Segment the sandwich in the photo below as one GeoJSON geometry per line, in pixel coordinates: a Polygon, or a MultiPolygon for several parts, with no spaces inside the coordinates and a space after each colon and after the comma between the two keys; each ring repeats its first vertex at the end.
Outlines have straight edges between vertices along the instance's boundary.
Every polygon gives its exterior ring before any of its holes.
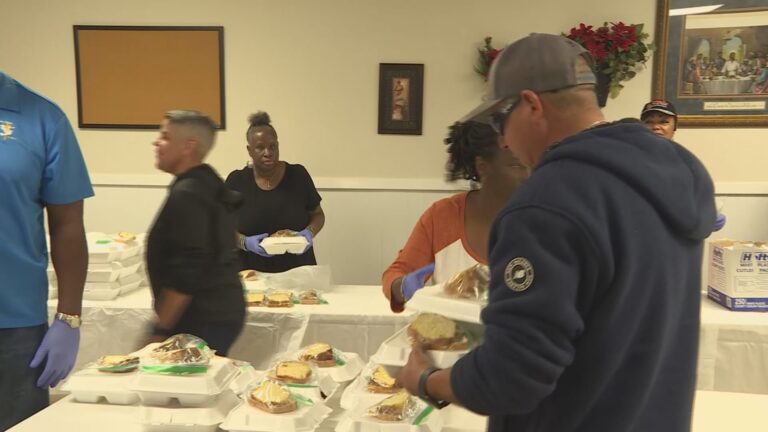
{"type": "Polygon", "coordinates": [[[283,229],[275,232],[269,235],[269,237],[294,237],[298,235],[299,234],[295,231],[287,229],[283,229]]]}
{"type": "Polygon", "coordinates": [[[246,301],[249,306],[262,306],[264,302],[265,298],[265,294],[263,293],[247,293],[246,296],[246,301]]]}
{"type": "Polygon", "coordinates": [[[408,417],[408,411],[413,402],[408,392],[404,390],[400,390],[400,391],[390,396],[378,403],[368,408],[368,415],[381,420],[391,422],[401,421],[408,417]]]}
{"type": "Polygon", "coordinates": [[[245,270],[239,271],[239,275],[242,280],[247,281],[254,281],[258,279],[259,275],[257,271],[249,269],[245,270]]]}
{"type": "Polygon", "coordinates": [[[275,292],[266,295],[264,301],[267,307],[293,307],[293,296],[291,292],[275,292]]]}
{"type": "Polygon", "coordinates": [[[448,295],[455,297],[471,299],[483,299],[488,291],[490,276],[489,270],[487,266],[477,264],[469,268],[456,274],[444,284],[443,290],[448,295]]]}
{"type": "Polygon", "coordinates": [[[467,342],[466,337],[458,334],[455,322],[440,315],[432,313],[421,313],[416,318],[409,326],[407,330],[408,336],[415,341],[423,345],[426,350],[459,350],[467,348],[467,342]]]}
{"type": "Polygon", "coordinates": [[[120,243],[128,243],[135,240],[136,238],[135,234],[131,232],[125,231],[120,231],[122,232],[118,232],[116,236],[113,240],[120,243]]]}
{"type": "Polygon", "coordinates": [[[321,302],[319,295],[316,290],[306,290],[298,293],[298,299],[300,304],[320,304],[321,302]]]}
{"type": "Polygon", "coordinates": [[[149,356],[155,359],[162,364],[197,364],[208,363],[209,361],[206,355],[198,347],[192,347],[175,350],[176,351],[152,351],[149,356]]]}
{"type": "Polygon", "coordinates": [[[280,381],[289,383],[304,384],[310,380],[312,372],[311,368],[307,363],[300,361],[280,361],[270,373],[271,377],[280,381]]]}
{"type": "Polygon", "coordinates": [[[299,360],[305,361],[309,361],[320,367],[331,367],[336,366],[336,362],[331,345],[324,343],[315,343],[305,348],[299,356],[299,360]]]}
{"type": "Polygon", "coordinates": [[[395,379],[389,375],[383,367],[378,366],[373,372],[367,383],[367,390],[372,393],[394,393],[400,390],[400,388],[396,383],[395,379]]]}
{"type": "Polygon", "coordinates": [[[294,411],[298,408],[296,402],[288,389],[276,382],[269,380],[265,380],[258,386],[249,392],[247,398],[249,404],[257,408],[270,413],[285,413],[294,411]]]}
{"type": "Polygon", "coordinates": [[[130,355],[108,355],[100,357],[97,361],[96,364],[98,370],[104,372],[120,373],[133,371],[139,366],[139,357],[130,355]]]}

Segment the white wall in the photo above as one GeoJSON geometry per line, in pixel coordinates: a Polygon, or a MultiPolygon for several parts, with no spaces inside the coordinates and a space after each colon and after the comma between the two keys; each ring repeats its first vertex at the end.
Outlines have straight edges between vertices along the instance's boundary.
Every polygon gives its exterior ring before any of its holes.
{"type": "MultiPolygon", "coordinates": [[[[218,25],[225,27],[225,63],[227,130],[221,132],[210,161],[223,175],[245,164],[244,131],[248,114],[258,109],[269,110],[279,132],[283,159],[305,165],[319,184],[328,221],[317,242],[319,260],[332,264],[338,283],[374,283],[407,236],[421,211],[432,201],[451,192],[441,181],[445,161],[444,136],[447,126],[480,102],[484,83],[472,71],[477,49],[489,34],[499,46],[534,31],[560,33],[581,22],[592,24],[613,21],[644,24],[653,35],[656,1],[568,0],[511,1],[507,0],[225,0],[133,0],[4,0],[0,1],[0,68],[59,103],[77,125],[77,109],[72,25],[218,25]],[[422,136],[377,135],[376,129],[379,62],[409,62],[425,64],[424,132],[422,136]]],[[[86,218],[88,230],[142,230],[149,224],[165,193],[163,176],[156,177],[150,143],[156,134],[150,131],[76,130],[96,185],[97,197],[86,202],[86,218]]],[[[768,158],[768,132],[764,129],[708,129],[679,129],[677,138],[701,158],[727,198],[729,224],[723,234],[744,238],[768,238],[760,223],[768,211],[765,162],[768,158]]],[[[610,100],[604,113],[611,119],[637,115],[641,105],[650,98],[651,66],[628,83],[618,99],[610,100]]]]}

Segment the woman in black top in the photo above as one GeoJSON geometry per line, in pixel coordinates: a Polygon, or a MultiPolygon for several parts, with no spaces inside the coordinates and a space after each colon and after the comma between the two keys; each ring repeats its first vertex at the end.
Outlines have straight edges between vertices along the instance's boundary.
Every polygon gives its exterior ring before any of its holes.
{"type": "Polygon", "coordinates": [[[239,212],[238,233],[242,268],[275,273],[306,265],[316,265],[316,260],[313,249],[313,239],[323,227],[326,218],[320,204],[321,199],[308,172],[302,165],[288,163],[279,159],[279,146],[277,133],[271,124],[269,116],[266,112],[258,112],[249,118],[250,125],[246,133],[248,153],[252,160],[252,165],[232,172],[226,179],[227,186],[243,194],[244,202],[239,212]],[[307,239],[308,245],[302,254],[269,255],[260,245],[261,240],[273,233],[283,229],[294,230],[307,239]]]}

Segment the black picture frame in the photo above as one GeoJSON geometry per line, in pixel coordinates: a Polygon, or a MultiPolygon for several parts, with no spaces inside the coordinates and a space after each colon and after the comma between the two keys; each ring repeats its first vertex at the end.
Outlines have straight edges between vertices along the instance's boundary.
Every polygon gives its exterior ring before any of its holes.
{"type": "MultiPolygon", "coordinates": [[[[762,13],[768,18],[768,6],[764,0],[658,0],[655,41],[657,46],[655,54],[652,93],[653,99],[667,99],[677,107],[679,125],[695,127],[768,127],[768,90],[764,93],[755,93],[755,85],[763,71],[758,71],[755,75],[731,76],[718,67],[720,62],[718,54],[730,47],[734,36],[741,35],[753,43],[749,44],[741,39],[737,60],[749,59],[750,52],[762,52],[768,56],[768,21],[762,26],[762,13]],[[712,6],[723,5],[706,13],[670,16],[670,10],[680,11],[689,8],[712,6]],[[738,18],[747,16],[758,15],[757,25],[741,25],[740,22],[754,23],[754,19],[744,20],[738,18]],[[703,23],[702,19],[712,21],[710,26],[695,24],[703,23]],[[719,22],[733,24],[719,27],[719,22]],[[709,58],[703,56],[709,52],[709,58]]],[[[730,54],[724,54],[726,60],[730,54]]],[[[768,74],[768,65],[764,69],[768,74]]]]}
{"type": "Polygon", "coordinates": [[[378,118],[378,134],[422,135],[423,99],[423,86],[424,64],[393,63],[380,63],[379,68],[379,95],[378,118]]]}
{"type": "Polygon", "coordinates": [[[165,112],[174,109],[188,109],[200,111],[210,116],[219,129],[226,129],[226,112],[224,74],[224,28],[220,26],[137,26],[73,25],[79,127],[83,129],[157,129],[165,112]]]}

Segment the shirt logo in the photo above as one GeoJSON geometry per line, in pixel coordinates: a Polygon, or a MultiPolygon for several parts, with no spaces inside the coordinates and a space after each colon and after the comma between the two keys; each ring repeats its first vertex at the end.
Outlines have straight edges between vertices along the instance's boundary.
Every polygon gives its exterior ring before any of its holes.
{"type": "Polygon", "coordinates": [[[15,128],[12,122],[5,121],[0,121],[0,137],[4,141],[10,139],[14,139],[12,135],[15,128]]]}
{"type": "Polygon", "coordinates": [[[513,291],[517,292],[521,292],[526,290],[530,287],[534,280],[534,270],[532,265],[529,260],[523,257],[517,257],[510,261],[505,268],[504,275],[505,284],[513,291]]]}

